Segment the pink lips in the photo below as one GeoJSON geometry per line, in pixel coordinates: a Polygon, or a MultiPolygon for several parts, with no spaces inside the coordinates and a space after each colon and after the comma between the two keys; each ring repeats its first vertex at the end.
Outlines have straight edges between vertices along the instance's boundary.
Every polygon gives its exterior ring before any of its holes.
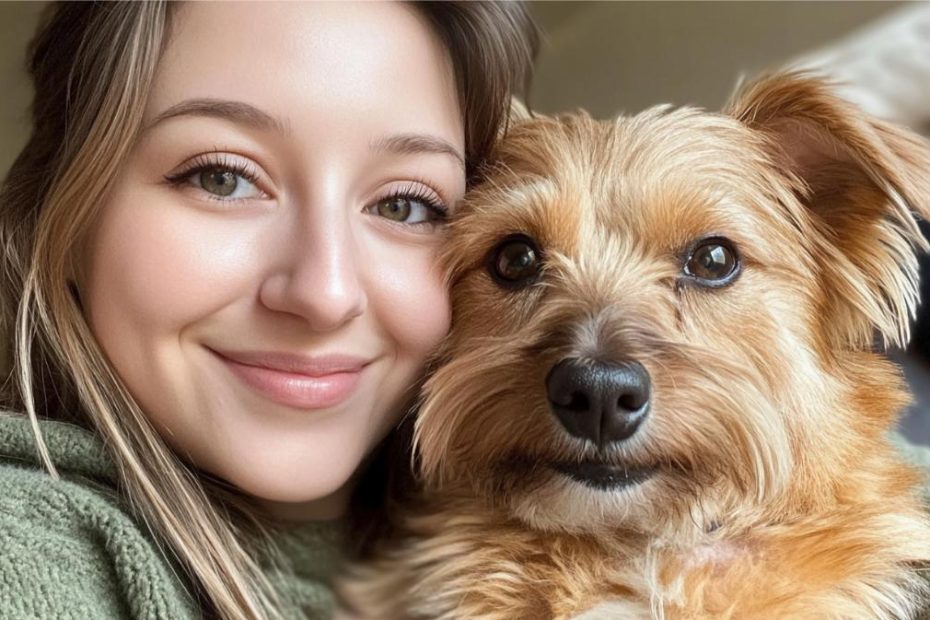
{"type": "Polygon", "coordinates": [[[370,361],[357,357],[337,355],[310,357],[283,353],[261,352],[222,352],[210,349],[246,385],[273,401],[286,406],[302,409],[323,409],[335,406],[347,399],[357,385],[362,371],[370,361]]]}

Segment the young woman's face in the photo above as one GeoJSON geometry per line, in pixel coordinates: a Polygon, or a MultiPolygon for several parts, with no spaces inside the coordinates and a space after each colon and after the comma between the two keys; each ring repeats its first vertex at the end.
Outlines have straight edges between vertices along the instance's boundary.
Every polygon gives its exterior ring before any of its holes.
{"type": "Polygon", "coordinates": [[[399,419],[427,355],[449,329],[448,300],[434,255],[442,239],[442,211],[451,208],[464,192],[464,133],[449,54],[416,9],[396,3],[229,4],[193,3],[178,9],[145,114],[145,128],[89,236],[78,282],[90,326],[116,370],[164,438],[186,460],[244,490],[282,518],[335,517],[344,507],[350,479],[365,456],[399,419]]]}

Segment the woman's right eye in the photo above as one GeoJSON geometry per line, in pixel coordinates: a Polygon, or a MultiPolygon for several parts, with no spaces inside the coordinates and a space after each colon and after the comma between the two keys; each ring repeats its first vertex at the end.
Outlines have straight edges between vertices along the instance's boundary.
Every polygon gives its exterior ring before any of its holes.
{"type": "Polygon", "coordinates": [[[232,200],[236,199],[255,198],[261,197],[263,193],[248,179],[232,170],[218,168],[201,170],[192,174],[188,178],[192,185],[198,186],[207,192],[219,198],[232,200]]]}
{"type": "Polygon", "coordinates": [[[208,198],[221,201],[231,201],[266,198],[267,194],[257,187],[257,174],[253,168],[239,162],[224,161],[216,162],[201,161],[195,160],[191,165],[174,174],[169,175],[165,178],[171,183],[178,186],[189,186],[201,190],[207,194],[208,198]]]}

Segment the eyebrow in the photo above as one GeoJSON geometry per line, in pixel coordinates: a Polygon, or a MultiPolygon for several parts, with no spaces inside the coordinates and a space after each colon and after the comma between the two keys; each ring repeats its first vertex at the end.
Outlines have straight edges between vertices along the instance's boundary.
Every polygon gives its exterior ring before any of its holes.
{"type": "MultiPolygon", "coordinates": [[[[210,98],[196,98],[183,101],[170,107],[156,116],[146,127],[146,131],[169,119],[184,116],[195,116],[224,119],[259,130],[288,133],[289,127],[287,122],[277,118],[250,104],[240,101],[210,98]]],[[[465,161],[463,154],[449,142],[441,138],[426,134],[402,133],[383,137],[372,142],[369,146],[375,151],[406,155],[424,153],[442,154],[452,157],[464,169],[465,161]]]]}
{"type": "Polygon", "coordinates": [[[183,101],[170,107],[156,116],[146,128],[147,130],[166,120],[182,116],[196,116],[225,119],[263,131],[273,131],[281,133],[287,133],[289,129],[287,123],[247,103],[230,100],[207,98],[198,98],[183,101]]]}
{"type": "Polygon", "coordinates": [[[423,153],[431,153],[447,155],[455,159],[463,169],[465,165],[464,156],[452,144],[445,140],[431,135],[405,133],[386,136],[372,143],[371,148],[376,151],[387,152],[404,155],[423,153]]]}

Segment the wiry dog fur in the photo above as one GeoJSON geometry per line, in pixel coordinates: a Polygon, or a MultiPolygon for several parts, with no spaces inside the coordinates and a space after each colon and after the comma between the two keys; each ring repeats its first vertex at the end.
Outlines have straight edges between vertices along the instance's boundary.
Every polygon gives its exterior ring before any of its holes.
{"type": "Polygon", "coordinates": [[[899,371],[872,347],[874,342],[903,345],[917,299],[915,246],[924,247],[911,212],[930,214],[930,157],[923,141],[834,97],[827,86],[806,74],[764,76],[740,91],[723,114],[660,107],[605,123],[581,114],[518,120],[495,152],[486,182],[470,193],[454,218],[444,259],[449,271],[454,313],[453,328],[427,384],[416,424],[416,447],[424,493],[406,515],[399,534],[343,593],[360,614],[374,618],[523,619],[584,618],[912,618],[928,590],[920,571],[930,564],[930,524],[921,504],[919,474],[898,457],[887,436],[908,398],[899,371]],[[550,410],[544,382],[551,367],[567,357],[642,363],[652,379],[652,406],[642,427],[628,440],[600,447],[566,433],[550,410]],[[690,247],[708,236],[729,238],[739,256],[742,271],[730,285],[704,287],[682,272],[690,247]],[[532,284],[503,287],[490,276],[488,258],[501,239],[518,232],[535,241],[543,266],[532,284]],[[594,459],[629,468],[656,467],[655,476],[619,490],[596,490],[554,471],[552,464],[594,459]]]}

